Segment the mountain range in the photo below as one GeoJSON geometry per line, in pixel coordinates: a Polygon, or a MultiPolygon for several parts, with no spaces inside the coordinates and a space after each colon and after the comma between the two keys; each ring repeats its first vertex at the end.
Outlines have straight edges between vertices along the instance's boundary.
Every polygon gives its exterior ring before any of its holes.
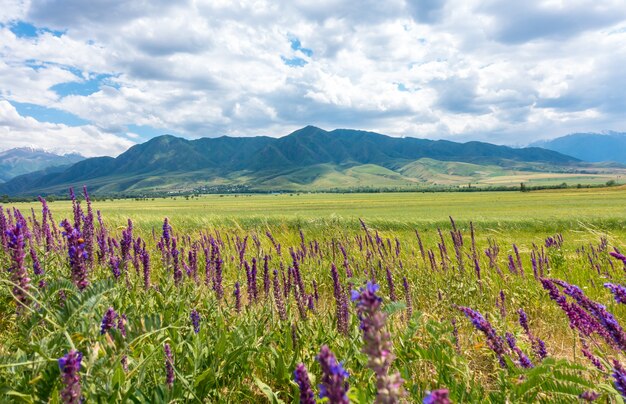
{"type": "Polygon", "coordinates": [[[71,186],[78,187],[86,184],[94,193],[109,194],[144,194],[170,192],[248,190],[321,190],[367,188],[414,188],[419,185],[477,183],[499,176],[511,176],[525,173],[534,175],[549,172],[572,175],[588,167],[576,158],[557,152],[535,147],[515,148],[480,142],[457,143],[450,141],[391,137],[372,132],[344,129],[328,131],[312,126],[307,126],[281,138],[264,137],[224,137],[189,140],[168,135],[160,136],[132,147],[117,157],[100,157],[86,159],[61,170],[50,169],[24,175],[0,185],[0,193],[12,195],[61,194],[71,186]]]}
{"type": "Polygon", "coordinates": [[[45,169],[51,167],[68,166],[84,159],[84,157],[78,154],[70,154],[60,155],[34,148],[15,148],[0,152],[0,182],[4,182],[21,175],[28,173],[45,169]]]}
{"type": "Polygon", "coordinates": [[[591,133],[576,133],[550,140],[537,142],[533,143],[532,146],[540,147],[572,156],[584,161],[593,162],[606,162],[610,161],[619,163],[626,164],[626,133],[610,132],[605,134],[591,133]]]}

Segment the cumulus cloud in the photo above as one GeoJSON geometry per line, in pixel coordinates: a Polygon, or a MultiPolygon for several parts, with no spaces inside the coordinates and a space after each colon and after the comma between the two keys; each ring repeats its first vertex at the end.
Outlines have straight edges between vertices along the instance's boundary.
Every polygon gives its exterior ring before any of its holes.
{"type": "MultiPolygon", "coordinates": [[[[521,144],[574,131],[626,130],[623,66],[626,62],[626,11],[621,0],[539,0],[515,2],[500,0],[402,0],[353,2],[348,0],[290,1],[250,0],[236,1],[220,0],[148,1],[10,0],[0,13],[0,100],[33,104],[65,111],[90,124],[53,130],[56,124],[13,118],[11,125],[26,121],[60,133],[96,132],[112,143],[108,155],[125,147],[136,126],[152,128],[152,133],[172,133],[189,137],[261,134],[279,136],[306,124],[374,130],[391,135],[490,141],[498,143],[521,144]],[[10,30],[15,20],[58,31],[41,30],[36,37],[23,37],[10,30]],[[63,92],[69,82],[73,88],[90,85],[89,91],[63,92]]],[[[66,138],[56,138],[61,146],[66,138]]]]}
{"type": "Polygon", "coordinates": [[[134,144],[133,142],[110,133],[104,133],[94,126],[90,125],[71,127],[65,125],[40,122],[30,117],[21,116],[9,102],[0,100],[0,149],[7,149],[17,147],[35,147],[62,153],[76,152],[85,156],[116,155],[124,151],[134,144]]]}

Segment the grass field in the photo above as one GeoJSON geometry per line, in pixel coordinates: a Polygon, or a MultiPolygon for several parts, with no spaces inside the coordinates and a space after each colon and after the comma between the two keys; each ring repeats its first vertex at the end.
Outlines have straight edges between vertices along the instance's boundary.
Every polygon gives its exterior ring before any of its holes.
{"type": "MultiPolygon", "coordinates": [[[[358,218],[362,218],[382,228],[411,230],[416,226],[431,228],[447,223],[449,216],[461,221],[472,221],[477,224],[505,229],[514,228],[549,232],[578,229],[594,226],[608,230],[621,230],[626,222],[626,187],[601,189],[552,190],[525,193],[517,192],[401,193],[350,194],[298,193],[290,194],[208,195],[187,199],[183,197],[148,200],[114,200],[98,201],[97,207],[111,224],[124,225],[128,217],[132,218],[141,226],[160,226],[165,215],[184,228],[201,229],[209,225],[231,226],[236,225],[246,228],[277,224],[304,227],[326,226],[333,223],[354,228],[359,228],[358,218]]],[[[68,200],[50,203],[54,211],[67,216],[71,211],[71,204],[68,200]]],[[[39,209],[39,203],[14,205],[22,210],[39,209]]]]}
{"type": "Polygon", "coordinates": [[[343,384],[331,386],[323,361],[317,359],[321,346],[327,345],[348,370],[351,403],[383,402],[380,393],[397,387],[396,372],[402,379],[403,400],[418,403],[433,390],[445,389],[453,402],[577,402],[579,395],[597,393],[604,402],[624,402],[612,373],[619,373],[616,363],[626,363],[626,309],[603,283],[623,284],[624,269],[614,249],[626,250],[626,187],[532,192],[245,195],[213,195],[175,199],[94,201],[92,210],[101,210],[104,226],[90,216],[83,200],[81,214],[75,215],[69,200],[49,204],[56,224],[68,217],[67,236],[52,233],[41,220],[41,204],[15,204],[27,217],[33,208],[37,222],[1,217],[10,237],[0,240],[0,266],[10,269],[0,275],[0,392],[15,402],[67,402],[78,375],[80,394],[90,402],[299,402],[300,389],[293,376],[299,362],[318,396],[320,385],[341,390],[343,384]],[[349,300],[350,292],[368,282],[378,283],[382,307],[369,306],[367,313],[349,300]],[[78,353],[83,355],[81,368],[72,370],[56,361],[78,353]],[[528,315],[528,326],[520,324],[520,308],[528,315]],[[164,217],[172,226],[164,233],[164,217]]]}

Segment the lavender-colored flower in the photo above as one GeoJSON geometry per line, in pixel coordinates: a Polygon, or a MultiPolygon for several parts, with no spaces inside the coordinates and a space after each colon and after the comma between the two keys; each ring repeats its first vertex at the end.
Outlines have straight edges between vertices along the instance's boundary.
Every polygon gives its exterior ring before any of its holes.
{"type": "Polygon", "coordinates": [[[101,324],[100,334],[102,335],[106,333],[107,331],[115,326],[115,320],[118,316],[113,307],[109,307],[105,313],[102,319],[101,324]]]}
{"type": "Polygon", "coordinates": [[[143,267],[144,289],[147,290],[150,288],[151,282],[151,273],[150,260],[150,256],[148,252],[144,250],[141,255],[141,259],[143,267]]]}
{"type": "Polygon", "coordinates": [[[316,402],[315,397],[307,371],[307,370],[304,364],[301,363],[296,366],[294,373],[294,378],[299,387],[300,393],[300,404],[315,404],[316,402]]]}
{"type": "Polygon", "coordinates": [[[431,392],[426,395],[421,403],[425,404],[451,404],[449,397],[449,393],[448,389],[439,389],[431,392]]]}
{"type": "Polygon", "coordinates": [[[274,269],[273,274],[273,285],[274,299],[275,303],[280,319],[284,322],[287,318],[286,310],[285,308],[285,304],[283,300],[283,296],[281,292],[278,277],[278,271],[274,269]]]}
{"type": "Polygon", "coordinates": [[[164,221],[162,228],[162,237],[164,241],[164,245],[167,250],[171,249],[170,248],[171,236],[172,228],[167,217],[166,218],[165,216],[164,221]]]}
{"type": "Polygon", "coordinates": [[[69,221],[64,220],[61,224],[64,229],[63,235],[66,237],[67,241],[68,252],[72,278],[73,281],[80,290],[84,290],[89,284],[87,277],[87,270],[86,266],[87,254],[85,247],[84,240],[79,229],[70,225],[69,221]]]}
{"type": "Polygon", "coordinates": [[[266,300],[269,295],[270,289],[270,285],[269,264],[269,259],[268,255],[264,255],[263,276],[263,282],[264,296],[266,300]]]}
{"type": "Polygon", "coordinates": [[[180,252],[177,248],[177,239],[172,237],[171,255],[173,259],[173,273],[175,284],[178,286],[182,280],[183,275],[182,271],[180,267],[180,262],[179,260],[180,252]]]}
{"type": "Polygon", "coordinates": [[[492,325],[479,312],[467,307],[459,307],[457,308],[467,316],[476,328],[484,333],[487,338],[487,344],[496,354],[502,367],[506,367],[506,363],[503,356],[508,352],[504,344],[504,340],[498,335],[492,325]]]}
{"type": "Polygon", "coordinates": [[[119,262],[119,258],[115,256],[111,256],[109,260],[109,265],[111,269],[112,273],[115,278],[116,279],[120,279],[119,278],[121,274],[119,262]]]}
{"type": "Polygon", "coordinates": [[[348,333],[348,316],[347,303],[345,298],[337,269],[333,262],[331,265],[331,273],[333,281],[333,294],[335,299],[336,305],[336,311],[337,327],[338,331],[344,335],[348,333]]]}
{"type": "Polygon", "coordinates": [[[320,398],[328,398],[329,403],[338,404],[345,404],[350,403],[347,394],[350,386],[346,380],[349,376],[348,372],[344,369],[342,364],[337,361],[335,356],[326,345],[323,345],[317,358],[322,370],[322,382],[319,386],[320,392],[320,398]]]}
{"type": "Polygon", "coordinates": [[[579,395],[579,398],[584,401],[591,402],[595,401],[596,400],[600,397],[600,394],[596,392],[592,391],[585,391],[579,395]]]}
{"type": "Polygon", "coordinates": [[[172,389],[175,378],[174,369],[174,362],[170,346],[168,343],[165,343],[164,346],[165,361],[166,377],[166,383],[170,389],[171,387],[172,389]]]}
{"type": "Polygon", "coordinates": [[[200,330],[200,315],[195,309],[191,311],[190,315],[190,319],[192,323],[193,327],[195,333],[198,334],[200,330]]]}
{"type": "Polygon", "coordinates": [[[73,349],[64,356],[58,359],[58,363],[64,386],[63,390],[61,392],[61,397],[64,403],[69,404],[82,403],[81,392],[80,377],[79,372],[81,367],[82,353],[73,349]]]}
{"type": "Polygon", "coordinates": [[[624,304],[626,304],[626,287],[625,287],[621,285],[609,283],[604,283],[604,287],[608,288],[613,294],[616,302],[624,304]]]}
{"type": "Polygon", "coordinates": [[[605,307],[589,299],[577,285],[571,285],[559,280],[564,288],[564,293],[575,299],[578,304],[596,318],[608,333],[616,345],[622,350],[626,350],[626,333],[612,314],[607,311],[605,307]]]}
{"type": "Polygon", "coordinates": [[[623,367],[618,361],[614,359],[613,362],[613,371],[612,375],[614,379],[614,386],[622,396],[622,397],[626,398],[626,371],[623,367]]]}
{"type": "Polygon", "coordinates": [[[33,271],[35,275],[43,275],[44,272],[41,266],[38,256],[36,252],[32,247],[30,250],[30,254],[33,265],[33,271]]]}
{"type": "Polygon", "coordinates": [[[520,366],[527,369],[529,368],[533,368],[534,366],[526,354],[517,346],[515,337],[511,333],[507,332],[506,335],[506,339],[510,349],[518,355],[519,363],[520,366]]]}
{"type": "Polygon", "coordinates": [[[406,305],[407,309],[407,320],[408,322],[411,318],[413,314],[413,309],[412,300],[410,292],[410,289],[408,281],[406,277],[403,277],[403,284],[405,296],[406,305]]]}
{"type": "Polygon", "coordinates": [[[235,301],[235,305],[236,311],[238,314],[241,310],[241,297],[240,286],[239,282],[236,282],[235,285],[233,295],[234,293],[235,301]]]}
{"type": "Polygon", "coordinates": [[[534,355],[540,361],[547,357],[547,353],[544,341],[532,334],[529,328],[528,323],[528,319],[527,315],[523,309],[518,309],[519,319],[519,323],[524,330],[527,336],[531,343],[534,355]]]}
{"type": "Polygon", "coordinates": [[[357,291],[352,291],[352,299],[355,303],[360,322],[360,327],[363,333],[364,346],[361,351],[369,356],[368,367],[376,373],[377,383],[377,403],[398,403],[403,393],[402,385],[403,381],[398,373],[389,374],[394,357],[389,333],[384,330],[386,322],[386,314],[381,311],[382,298],[376,295],[379,286],[369,281],[366,286],[357,291]]]}
{"type": "Polygon", "coordinates": [[[565,296],[561,295],[559,290],[556,285],[554,280],[541,278],[542,285],[548,292],[551,299],[555,301],[569,318],[571,328],[580,331],[583,336],[589,336],[595,332],[602,336],[605,340],[611,344],[614,343],[611,336],[598,321],[577,304],[571,304],[567,301],[565,296]]]}
{"type": "Polygon", "coordinates": [[[592,353],[587,344],[585,340],[581,338],[581,342],[582,346],[581,350],[584,356],[599,370],[603,372],[605,371],[605,369],[601,362],[599,358],[592,353]]]}
{"type": "Polygon", "coordinates": [[[84,217],[82,231],[84,236],[85,244],[85,250],[87,254],[87,262],[90,266],[93,262],[94,254],[94,235],[95,231],[94,226],[94,217],[90,198],[89,197],[86,186],[83,186],[83,192],[87,206],[87,215],[84,217]]]}
{"type": "Polygon", "coordinates": [[[422,258],[422,259],[425,263],[426,259],[426,256],[425,251],[420,234],[418,230],[415,230],[416,237],[418,241],[418,244],[422,258]]]}
{"type": "Polygon", "coordinates": [[[7,240],[7,245],[11,259],[11,265],[9,269],[12,281],[15,285],[12,290],[14,296],[17,302],[17,312],[20,313],[30,302],[27,292],[30,287],[30,278],[28,277],[24,260],[26,254],[25,249],[25,240],[26,236],[25,232],[24,223],[18,222],[10,227],[6,232],[7,240]]]}
{"type": "Polygon", "coordinates": [[[127,317],[125,314],[121,314],[123,315],[118,316],[117,327],[123,337],[126,337],[127,333],[126,328],[127,317]]]}

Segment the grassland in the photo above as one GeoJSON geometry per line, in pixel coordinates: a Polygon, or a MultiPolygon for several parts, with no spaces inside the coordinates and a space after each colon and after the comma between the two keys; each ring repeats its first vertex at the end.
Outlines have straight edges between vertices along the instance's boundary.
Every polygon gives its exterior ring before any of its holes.
{"type": "MultiPolygon", "coordinates": [[[[159,226],[166,215],[184,229],[202,229],[209,225],[236,226],[246,229],[271,225],[311,228],[327,226],[333,224],[354,229],[359,227],[358,219],[362,218],[382,229],[411,230],[415,228],[434,228],[448,222],[449,215],[458,220],[496,229],[515,229],[547,233],[568,230],[581,230],[591,227],[620,231],[626,222],[626,186],[602,189],[578,189],[529,192],[495,192],[334,194],[314,193],[231,195],[206,195],[189,199],[183,197],[136,200],[131,199],[98,201],[97,207],[108,221],[118,226],[124,225],[128,217],[132,218],[141,226],[159,226]]],[[[58,201],[50,204],[56,214],[66,217],[71,213],[71,202],[58,201]]],[[[39,203],[14,205],[22,210],[39,209],[39,203]]]]}
{"type": "MultiPolygon", "coordinates": [[[[59,234],[49,251],[43,229],[34,225],[31,243],[42,261],[43,274],[33,275],[28,313],[16,314],[16,270],[4,271],[0,279],[0,391],[26,402],[54,402],[63,388],[56,360],[73,347],[83,353],[82,394],[91,402],[298,402],[298,389],[293,380],[294,365],[304,362],[315,386],[321,381],[321,370],[314,357],[326,343],[349,370],[352,403],[373,403],[377,385],[362,348],[361,328],[352,303],[349,309],[347,330],[340,327],[339,308],[346,301],[334,295],[338,287],[342,297],[368,280],[378,282],[396,359],[389,372],[398,371],[403,379],[407,402],[420,402],[431,389],[448,388],[453,402],[576,402],[578,394],[594,390],[607,402],[622,402],[612,382],[612,359],[626,363],[625,349],[597,334],[585,335],[572,328],[561,308],[550,298],[538,277],[556,278],[581,287],[589,298],[602,304],[622,324],[626,324],[626,306],[615,301],[603,282],[624,283],[623,265],[608,254],[613,248],[626,249],[626,187],[618,188],[545,191],[538,192],[241,195],[171,199],[94,201],[93,208],[102,212],[105,227],[95,226],[96,234],[122,241],[127,233],[144,240],[133,245],[136,256],[150,256],[149,280],[141,261],[112,244],[89,269],[89,286],[82,292],[71,283],[72,266],[67,257],[66,240],[59,234]],[[510,332],[533,363],[533,369],[522,368],[514,351],[510,349],[502,367],[486,339],[457,308],[464,305],[483,314],[500,337],[510,332]],[[101,334],[101,319],[109,306],[128,316],[124,335],[114,327],[101,334]],[[545,342],[548,358],[538,357],[533,341],[518,323],[519,308],[528,314],[531,333],[545,342]],[[162,229],[164,217],[168,216],[179,247],[163,248],[162,229]],[[176,377],[172,385],[167,384],[163,345],[171,346],[176,377]],[[604,368],[598,371],[581,352],[581,337],[604,368]],[[264,292],[263,261],[278,280],[264,292]],[[414,230],[420,230],[425,250],[433,252],[433,261],[422,255],[414,230]],[[563,245],[546,247],[545,240],[556,233],[563,234],[563,245]],[[190,310],[196,310],[201,319],[198,333],[193,332],[190,310]],[[219,282],[225,293],[221,297],[216,293],[217,261],[222,263],[219,282]],[[492,262],[484,252],[496,246],[500,253],[492,262]],[[531,258],[543,253],[546,261],[537,269],[531,258]],[[276,293],[284,298],[286,314],[280,314],[276,293]],[[247,268],[258,263],[258,280],[247,268]],[[198,261],[194,266],[188,252],[197,251],[198,261]],[[474,224],[476,246],[472,244],[470,221],[474,224]],[[218,261],[208,251],[219,245],[218,261]],[[251,284],[259,288],[259,298],[254,297],[251,284]],[[113,263],[117,262],[122,273],[115,275],[113,263]],[[336,279],[331,270],[333,263],[339,268],[336,279]],[[133,219],[133,229],[127,228],[127,218],[133,219]],[[367,223],[367,231],[362,228],[359,217],[367,223]],[[448,216],[457,220],[455,231],[448,216]],[[455,247],[454,236],[464,240],[455,247]]],[[[60,201],[49,204],[56,222],[73,216],[71,202],[60,201]]],[[[14,269],[11,248],[0,249],[0,265],[14,269]]],[[[41,212],[40,204],[17,204],[22,213],[41,212]]]]}

